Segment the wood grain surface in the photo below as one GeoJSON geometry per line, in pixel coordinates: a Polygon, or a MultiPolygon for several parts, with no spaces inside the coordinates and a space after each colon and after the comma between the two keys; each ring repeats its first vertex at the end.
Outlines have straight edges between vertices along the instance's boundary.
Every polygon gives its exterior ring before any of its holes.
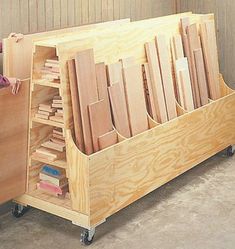
{"type": "Polygon", "coordinates": [[[0,190],[0,203],[2,203],[17,197],[22,194],[26,191],[26,180],[27,164],[27,148],[28,126],[29,93],[29,81],[22,81],[20,90],[18,95],[13,95],[10,88],[0,89],[0,115],[5,118],[1,118],[0,141],[0,190]]]}
{"type": "Polygon", "coordinates": [[[133,65],[135,66],[130,66],[123,69],[124,81],[125,92],[127,103],[128,111],[129,123],[131,131],[131,135],[133,136],[138,134],[147,130],[148,128],[147,110],[146,105],[144,91],[144,86],[142,74],[142,69],[141,65],[133,65]]]}
{"type": "Polygon", "coordinates": [[[73,113],[73,118],[75,134],[76,144],[81,151],[84,152],[85,148],[84,147],[84,140],[82,127],[81,112],[80,106],[78,89],[77,80],[76,68],[75,63],[75,59],[68,61],[68,65],[69,79],[70,85],[71,97],[73,113]]]}
{"type": "Polygon", "coordinates": [[[84,141],[85,151],[87,154],[91,154],[94,150],[92,143],[91,128],[89,120],[88,105],[98,101],[98,96],[96,78],[95,66],[93,50],[91,49],[76,53],[75,59],[77,78],[79,97],[81,112],[82,125],[84,137],[84,141]]]}
{"type": "Polygon", "coordinates": [[[175,95],[175,91],[173,81],[170,54],[170,40],[167,41],[166,37],[163,35],[157,35],[156,38],[156,43],[158,51],[160,69],[161,73],[162,81],[164,92],[167,111],[168,116],[168,120],[171,120],[177,117],[176,105],[175,100],[176,100],[175,95]]]}

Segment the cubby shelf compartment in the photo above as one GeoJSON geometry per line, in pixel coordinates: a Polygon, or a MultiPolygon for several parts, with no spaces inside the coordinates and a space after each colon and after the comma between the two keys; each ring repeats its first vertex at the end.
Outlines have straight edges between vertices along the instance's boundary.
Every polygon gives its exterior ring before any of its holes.
{"type": "Polygon", "coordinates": [[[37,157],[37,156],[32,155],[31,158],[33,160],[44,163],[50,165],[55,166],[61,168],[67,169],[67,163],[65,159],[55,160],[56,161],[51,161],[37,157]]]}
{"type": "Polygon", "coordinates": [[[56,88],[60,89],[61,87],[60,83],[56,83],[50,82],[46,80],[34,80],[33,83],[33,85],[39,85],[43,86],[56,88]]]}
{"type": "Polygon", "coordinates": [[[47,125],[60,128],[64,128],[65,127],[63,123],[56,122],[54,121],[41,119],[39,118],[33,117],[32,120],[33,122],[37,122],[38,123],[47,125]]]}

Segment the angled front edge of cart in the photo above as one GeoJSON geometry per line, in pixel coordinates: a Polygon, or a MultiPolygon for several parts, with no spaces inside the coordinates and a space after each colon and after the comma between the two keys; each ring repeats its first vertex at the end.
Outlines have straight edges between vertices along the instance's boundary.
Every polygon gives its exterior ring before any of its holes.
{"type": "Polygon", "coordinates": [[[84,155],[77,149],[70,132],[67,132],[67,139],[69,142],[68,159],[70,176],[69,174],[72,209],[89,217],[89,227],[94,227],[103,222],[108,217],[159,187],[231,145],[235,144],[235,132],[234,128],[235,118],[235,92],[226,86],[221,77],[222,98],[215,101],[210,101],[209,104],[189,113],[183,112],[181,116],[171,121],[161,125],[157,125],[153,128],[147,131],[104,150],[89,156],[84,155]]]}

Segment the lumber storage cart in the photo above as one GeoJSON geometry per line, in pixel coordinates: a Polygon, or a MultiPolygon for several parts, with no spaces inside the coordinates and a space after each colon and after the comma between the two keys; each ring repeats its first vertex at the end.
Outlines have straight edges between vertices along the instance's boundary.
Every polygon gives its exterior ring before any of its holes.
{"type": "MultiPolygon", "coordinates": [[[[88,156],[80,152],[74,143],[72,127],[73,127],[71,104],[67,67],[67,60],[72,58],[76,52],[90,48],[94,49],[96,63],[100,62],[111,63],[128,56],[134,56],[139,64],[146,62],[144,43],[153,40],[156,34],[163,33],[170,37],[174,34],[179,32],[179,22],[182,15],[164,17],[136,22],[124,25],[115,29],[105,28],[101,30],[92,32],[79,38],[64,37],[59,39],[47,39],[35,43],[33,53],[32,74],[30,86],[28,153],[26,193],[15,199],[17,213],[23,212],[23,207],[28,205],[65,218],[86,229],[83,234],[89,241],[93,236],[95,227],[105,221],[108,217],[142,197],[222,150],[235,144],[235,133],[234,129],[235,115],[235,92],[226,85],[221,76],[220,83],[223,97],[189,113],[177,104],[178,117],[164,124],[158,124],[149,117],[149,130],[129,139],[119,136],[120,142],[113,146],[88,156]],[[70,198],[61,199],[47,194],[37,189],[40,169],[46,163],[65,169],[69,180],[70,198]],[[42,142],[46,140],[54,127],[62,128],[66,137],[66,157],[51,163],[32,156],[32,152],[39,147],[42,142]],[[43,121],[33,116],[39,104],[48,101],[56,94],[60,94],[62,98],[64,111],[64,123],[60,124],[47,120],[43,121]],[[60,85],[40,80],[40,69],[46,60],[57,56],[59,57],[61,80],[60,85]]],[[[208,18],[201,15],[187,14],[192,22],[199,22],[201,18],[208,18]]],[[[210,14],[209,18],[214,18],[210,14]]]]}

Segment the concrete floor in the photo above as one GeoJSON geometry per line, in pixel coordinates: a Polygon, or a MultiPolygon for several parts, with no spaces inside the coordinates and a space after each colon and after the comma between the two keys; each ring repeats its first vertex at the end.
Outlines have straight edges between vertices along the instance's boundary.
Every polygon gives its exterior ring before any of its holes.
{"type": "MultiPolygon", "coordinates": [[[[107,249],[123,249],[127,248],[140,249],[235,249],[235,157],[231,158],[227,158],[221,153],[148,195],[125,209],[114,215],[103,224],[98,227],[94,243],[88,248],[107,249]]],[[[0,217],[0,249],[37,249],[41,248],[56,249],[75,249],[84,248],[79,241],[81,229],[73,225],[68,221],[35,209],[31,209],[22,219],[15,219],[8,212],[0,217]]]]}

